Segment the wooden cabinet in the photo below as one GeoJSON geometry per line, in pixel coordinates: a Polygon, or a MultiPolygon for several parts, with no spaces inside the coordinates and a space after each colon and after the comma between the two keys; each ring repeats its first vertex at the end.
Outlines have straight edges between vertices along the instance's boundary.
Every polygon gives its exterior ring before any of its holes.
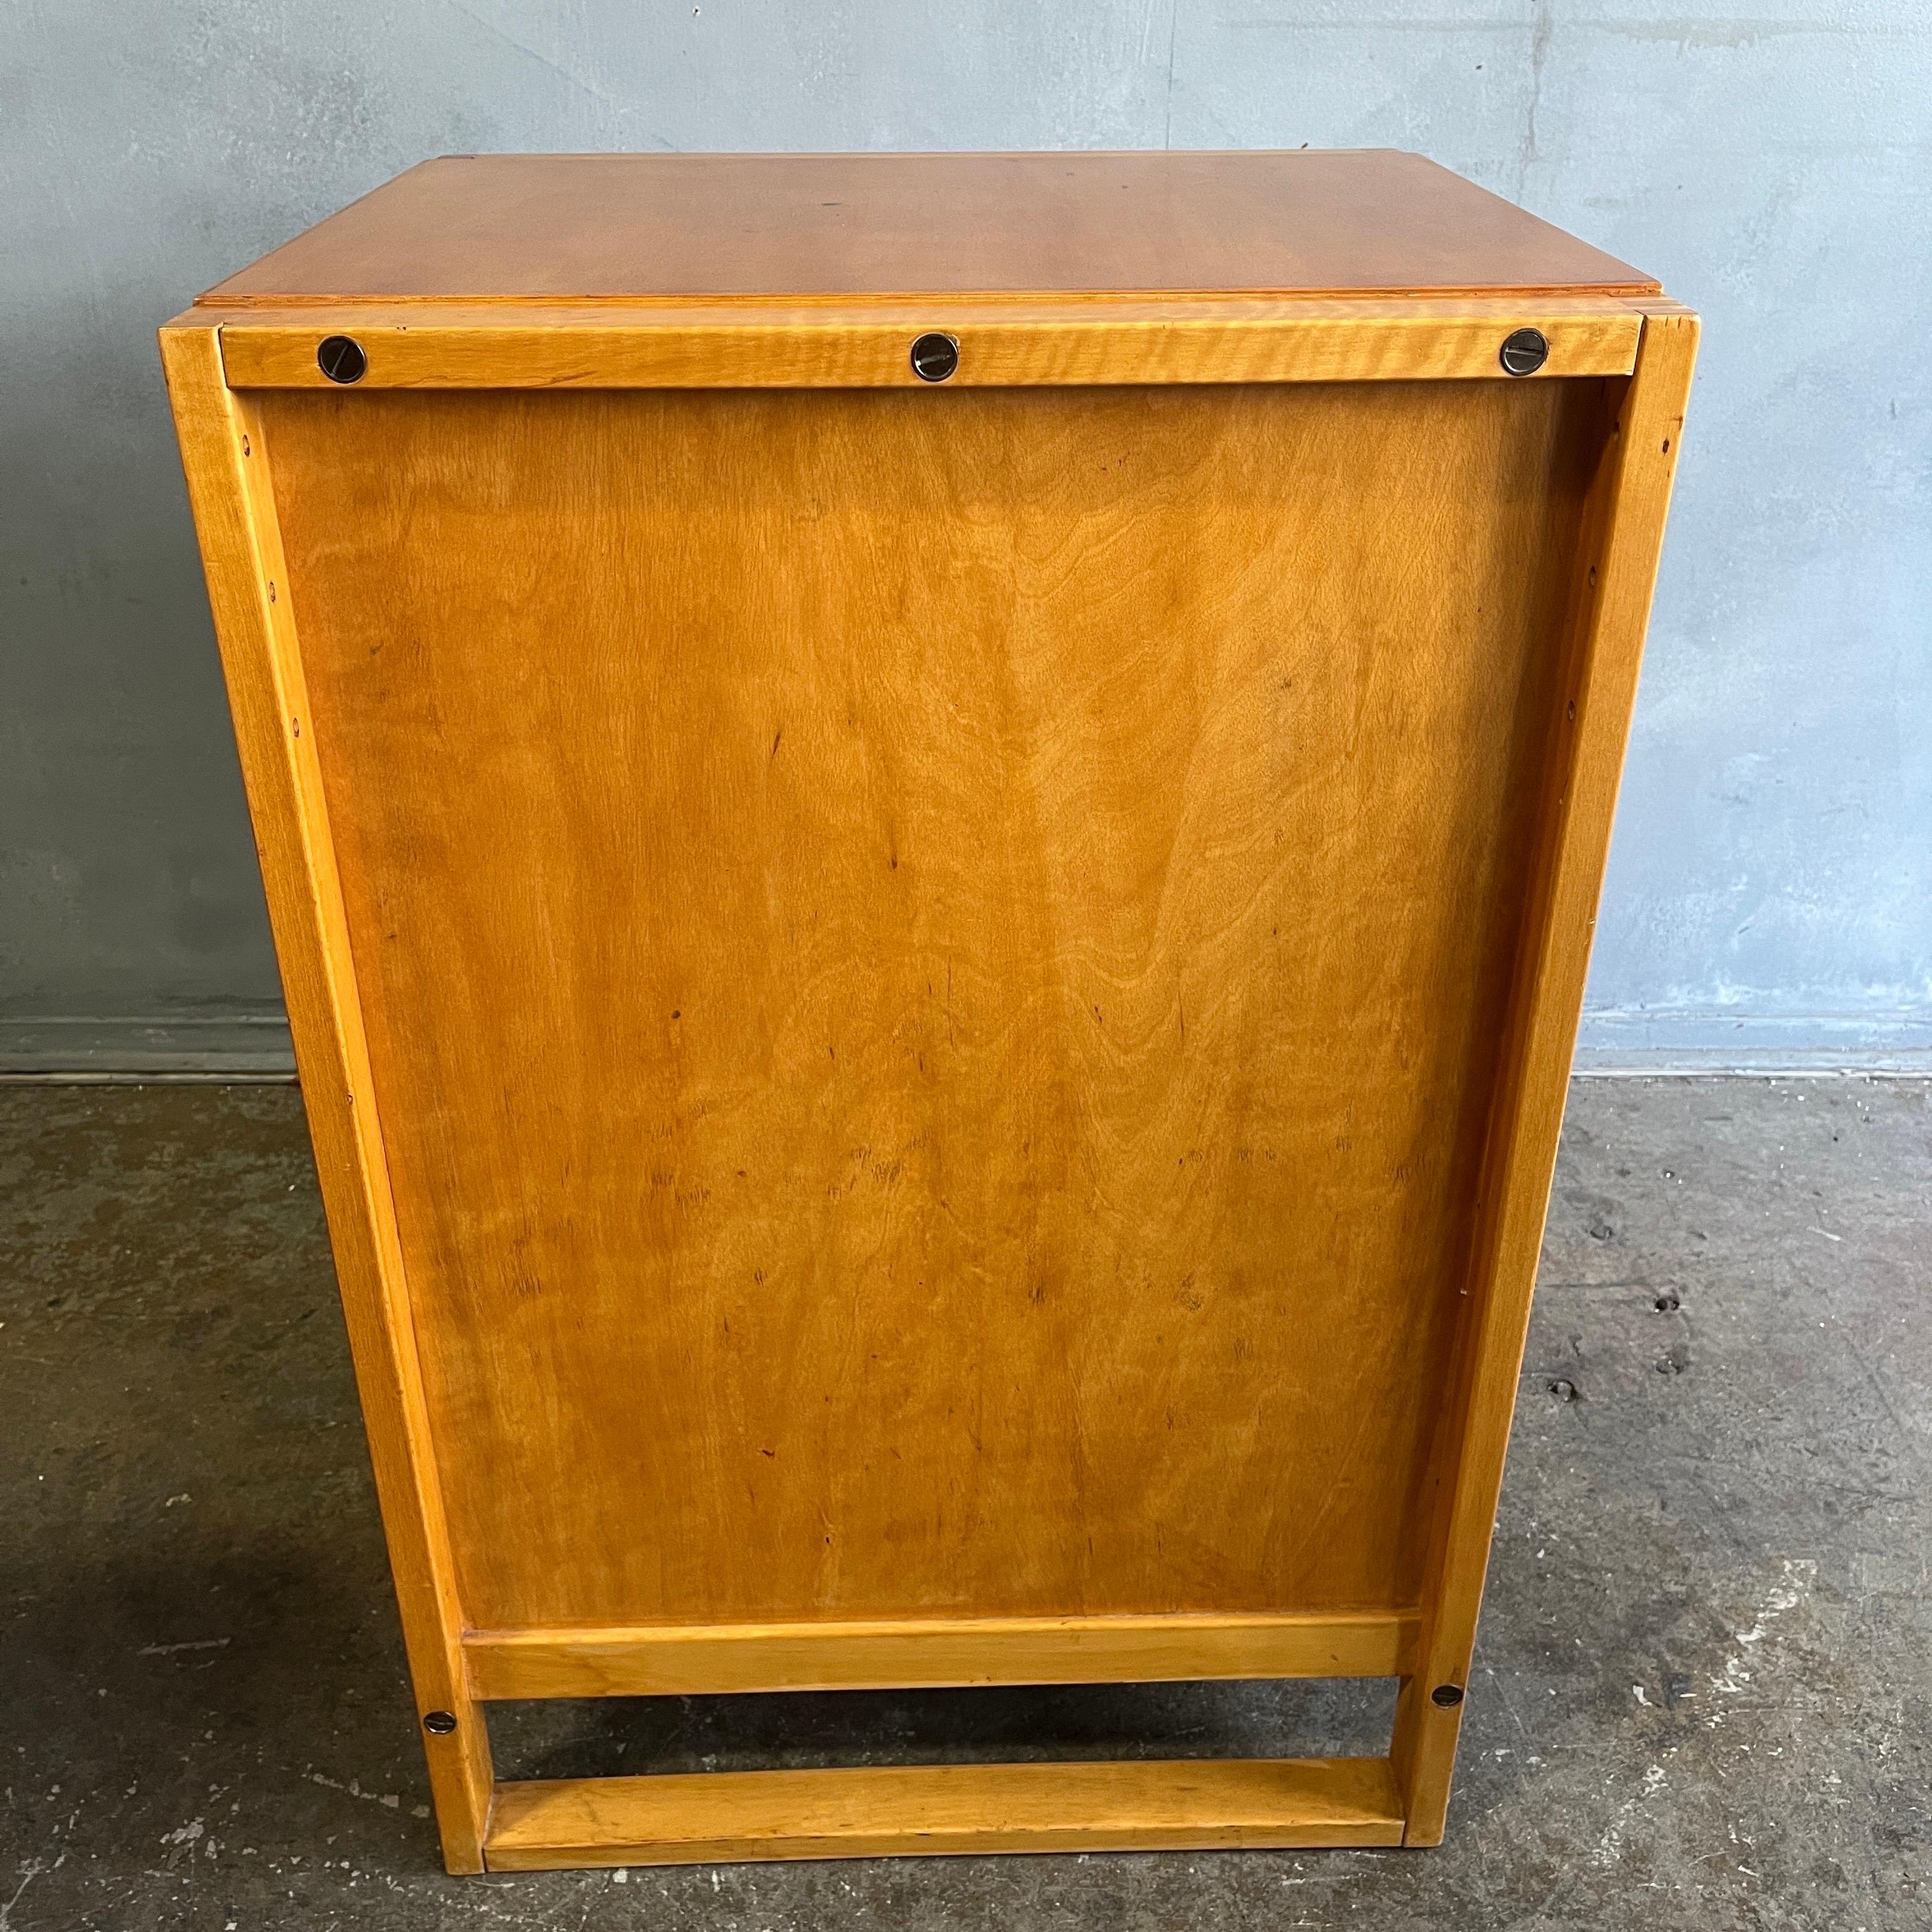
{"type": "Polygon", "coordinates": [[[1303,154],[447,158],[416,169],[209,292],[162,334],[325,1195],[450,1868],[909,1852],[1438,1840],[1598,896],[1696,331],[1649,279],[1414,156],[1303,154]],[[1272,1676],[1400,1678],[1386,1757],[860,1769],[498,1784],[484,1721],[491,1699],[1272,1676]]]}

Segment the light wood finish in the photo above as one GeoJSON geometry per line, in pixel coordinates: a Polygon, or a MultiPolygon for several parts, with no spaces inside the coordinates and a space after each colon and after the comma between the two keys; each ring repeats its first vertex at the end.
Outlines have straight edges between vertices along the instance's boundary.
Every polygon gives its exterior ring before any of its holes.
{"type": "Polygon", "coordinates": [[[1656,294],[1655,280],[1416,154],[1366,152],[969,154],[482,156],[446,158],[415,168],[208,292],[206,304],[490,299],[506,301],[1033,293],[1078,298],[1156,294],[1414,295],[1656,294]]]}
{"type": "Polygon", "coordinates": [[[985,1764],[617,1778],[502,1784],[486,1853],[490,1870],[882,1856],[1394,1845],[1401,1842],[1400,1805],[1386,1759],[1331,1759],[985,1764]]]}
{"type": "Polygon", "coordinates": [[[493,1786],[488,1737],[482,1713],[467,1694],[451,1552],[422,1390],[340,888],[287,595],[289,578],[269,495],[260,426],[248,403],[224,386],[214,329],[174,327],[163,333],[161,346],[252,817],[419,1711],[444,1710],[459,1720],[454,1733],[428,1738],[429,1766],[446,1863],[452,1871],[478,1871],[493,1786]]]}
{"type": "Polygon", "coordinates": [[[933,161],[507,163],[493,205],[481,163],[424,169],[230,284],[162,338],[312,1122],[419,1707],[458,1719],[426,1743],[451,1868],[531,1864],[1121,1845],[1437,1841],[1460,1716],[1430,1694],[1466,1678],[1588,943],[1696,338],[1694,316],[1401,157],[986,158],[932,202],[933,161]],[[493,1786],[480,1699],[1250,1673],[1391,1673],[1402,1680],[1390,1760],[1364,1763],[975,1766],[493,1786]],[[742,197],[784,175],[866,190],[831,224],[742,197]],[[910,379],[909,337],[928,325],[959,335],[962,370],[939,388],[910,379]],[[365,340],[370,370],[353,389],[319,380],[316,342],[343,329],[365,340]],[[1500,336],[1533,322],[1553,344],[1537,380],[1498,375],[1500,336]],[[1012,206],[984,234],[958,225],[1004,182],[1012,206]],[[916,202],[947,233],[902,232],[916,202]]]}
{"type": "MultiPolygon", "coordinates": [[[[1642,323],[1634,307],[1616,299],[1544,298],[1539,302],[1341,302],[1110,306],[1092,312],[1015,304],[910,310],[882,320],[876,308],[758,312],[737,310],[439,310],[433,322],[394,306],[354,319],[354,337],[369,358],[362,386],[371,388],[930,388],[911,368],[910,344],[926,330],[941,329],[959,344],[959,366],[946,388],[1480,379],[1511,381],[1500,364],[1500,345],[1517,328],[1536,327],[1550,343],[1549,360],[1532,380],[1630,373],[1642,323]]],[[[338,325],[288,311],[226,326],[221,338],[227,381],[236,388],[334,388],[318,363],[319,344],[338,325]]]]}
{"type": "Polygon", "coordinates": [[[1407,1532],[1452,1332],[1531,838],[1544,719],[1598,410],[1595,385],[1488,383],[1131,391],[262,395],[260,399],[434,1430],[464,1449],[442,1474],[466,1612],[475,1626],[1399,1608],[1420,1600],[1421,1544],[1407,1532]]]}
{"type": "Polygon", "coordinates": [[[1373,1612],[1350,1615],[1006,1618],[470,1632],[463,1643],[472,1696],[498,1700],[970,1685],[1294,1677],[1402,1676],[1414,1669],[1418,1618],[1413,1612],[1373,1612]]]}
{"type": "Polygon", "coordinates": [[[1432,1702],[1434,1686],[1467,1683],[1615,805],[1697,344],[1698,318],[1676,305],[1658,302],[1647,320],[1636,374],[1616,400],[1587,512],[1566,632],[1562,706],[1553,715],[1538,821],[1541,842],[1523,928],[1483,1180],[1462,1336],[1430,1474],[1433,1522],[1420,1669],[1403,1684],[1392,1751],[1404,1790],[1408,1843],[1435,1845],[1442,1838],[1462,1708],[1432,1702]]]}

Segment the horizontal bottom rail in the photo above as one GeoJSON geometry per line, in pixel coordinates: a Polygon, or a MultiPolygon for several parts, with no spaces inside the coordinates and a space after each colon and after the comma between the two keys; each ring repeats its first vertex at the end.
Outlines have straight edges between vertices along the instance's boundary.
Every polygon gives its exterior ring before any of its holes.
{"type": "Polygon", "coordinates": [[[639,1776],[498,1784],[484,1855],[490,1870],[884,1856],[1399,1845],[1404,1833],[1402,1804],[1388,1759],[1328,1759],[1000,1763],[639,1776]]]}
{"type": "Polygon", "coordinates": [[[824,1690],[1250,1678],[1402,1676],[1412,1672],[1418,1618],[1412,1609],[1298,1613],[1178,1614],[1052,1618],[999,1617],[470,1631],[462,1642],[472,1695],[484,1700],[724,1694],[754,1690],[824,1690]]]}

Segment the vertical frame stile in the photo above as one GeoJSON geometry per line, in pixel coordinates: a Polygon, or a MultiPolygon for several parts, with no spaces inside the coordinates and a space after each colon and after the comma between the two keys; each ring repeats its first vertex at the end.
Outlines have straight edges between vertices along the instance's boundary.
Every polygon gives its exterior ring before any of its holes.
{"type": "Polygon", "coordinates": [[[1583,511],[1558,715],[1552,722],[1536,850],[1479,1190],[1478,1222],[1468,1277],[1467,1304],[1449,1380],[1426,1498],[1430,1537],[1416,1672],[1402,1681],[1390,1752],[1406,1816],[1405,1844],[1427,1846],[1441,1842],[1471,1660],[1615,806],[1696,345],[1698,319],[1675,303],[1638,303],[1645,318],[1636,363],[1606,427],[1607,446],[1583,511]]]}
{"type": "Polygon", "coordinates": [[[255,832],[420,1718],[430,1711],[450,1713],[454,1730],[424,1736],[445,1862],[451,1872],[480,1872],[494,1793],[484,1712],[468,1691],[453,1560],[438,1482],[345,915],[325,804],[260,423],[254,402],[226,385],[218,327],[192,324],[164,328],[160,344],[255,832]]]}

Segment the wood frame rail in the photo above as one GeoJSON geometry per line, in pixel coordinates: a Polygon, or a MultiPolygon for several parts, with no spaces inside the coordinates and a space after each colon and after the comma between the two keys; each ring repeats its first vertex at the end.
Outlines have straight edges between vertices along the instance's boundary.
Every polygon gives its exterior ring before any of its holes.
{"type": "Polygon", "coordinates": [[[368,359],[357,386],[378,389],[924,387],[909,364],[908,344],[924,330],[950,333],[960,350],[950,388],[1508,378],[1498,358],[1501,342],[1517,328],[1536,328],[1549,342],[1549,358],[1534,378],[1628,375],[1634,368],[1644,316],[1640,303],[1622,298],[1546,297],[1514,299],[1068,303],[952,302],[921,304],[670,305],[568,309],[370,305],[325,321],[312,310],[214,313],[226,381],[234,389],[333,388],[317,362],[320,343],[348,331],[368,359]]]}
{"type": "Polygon", "coordinates": [[[1402,1842],[1402,1802],[1387,1759],[1322,1759],[978,1764],[706,1774],[538,1781],[501,1786],[488,1850],[490,1870],[874,1856],[1341,1846],[1393,1846],[1402,1842]]]}
{"type": "Polygon", "coordinates": [[[1403,1676],[1412,1668],[1420,1622],[1414,1611],[1358,1613],[1045,1618],[1006,1618],[465,1633],[461,1646],[472,1696],[488,1700],[722,1694],[742,1691],[1281,1678],[1403,1676]]]}
{"type": "Polygon", "coordinates": [[[452,1871],[694,1860],[1228,1846],[1432,1844],[1439,1842],[1608,836],[1696,341],[1696,318],[1667,300],[1600,298],[1349,303],[1054,305],[1051,314],[991,303],[715,314],[356,310],[352,320],[204,308],[168,324],[160,337],[236,728],[389,1546],[446,1862],[452,1871]],[[1415,1610],[1330,1616],[1068,1619],[680,1629],[476,1630],[467,1628],[440,1490],[384,1144],[290,602],[255,390],[328,386],[316,364],[319,338],[349,326],[368,346],[369,386],[433,388],[908,386],[908,327],[958,326],[962,385],[1508,379],[1496,361],[1502,334],[1535,326],[1552,345],[1540,376],[1602,377],[1609,425],[1577,556],[1538,840],[1444,1414],[1421,1503],[1430,1540],[1415,1610]],[[814,1687],[1338,1675],[1395,1676],[1402,1685],[1387,1759],[980,1765],[499,1784],[492,1776],[484,1700],[814,1687]]]}

